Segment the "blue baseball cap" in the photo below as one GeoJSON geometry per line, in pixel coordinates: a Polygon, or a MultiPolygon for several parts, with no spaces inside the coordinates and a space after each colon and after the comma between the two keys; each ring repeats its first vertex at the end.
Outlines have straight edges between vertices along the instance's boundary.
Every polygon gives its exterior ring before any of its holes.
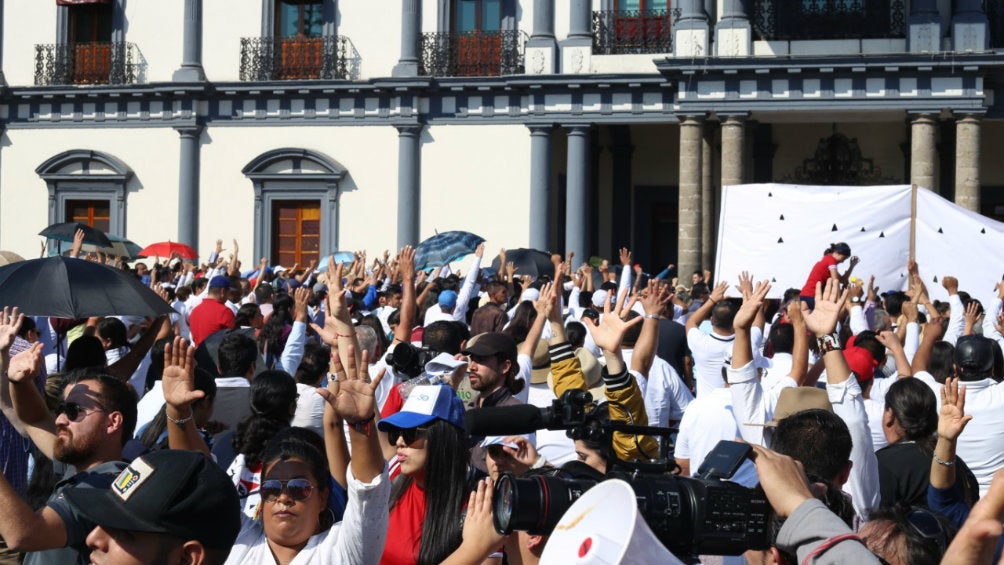
{"type": "Polygon", "coordinates": [[[209,288],[230,288],[230,280],[228,276],[222,275],[219,275],[212,277],[209,283],[209,288]]]}
{"type": "Polygon", "coordinates": [[[387,431],[391,429],[409,429],[424,425],[436,419],[443,420],[461,429],[465,428],[463,423],[465,410],[462,402],[454,390],[446,385],[421,385],[413,387],[400,411],[380,421],[377,426],[380,431],[387,431]]]}
{"type": "Polygon", "coordinates": [[[458,294],[452,290],[444,290],[439,294],[438,299],[438,304],[443,307],[450,309],[456,306],[458,294]]]}

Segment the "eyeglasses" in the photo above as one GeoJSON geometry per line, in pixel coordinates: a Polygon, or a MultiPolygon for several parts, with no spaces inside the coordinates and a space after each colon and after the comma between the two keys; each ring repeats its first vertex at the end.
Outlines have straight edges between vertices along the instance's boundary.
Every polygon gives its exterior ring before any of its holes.
{"type": "Polygon", "coordinates": [[[406,445],[410,445],[419,439],[425,438],[428,430],[425,428],[417,427],[415,428],[404,428],[406,429],[394,428],[387,432],[390,445],[396,445],[399,438],[403,438],[406,445]]]}
{"type": "Polygon", "coordinates": [[[82,420],[81,415],[82,413],[84,417],[94,412],[107,412],[104,408],[100,407],[94,408],[86,408],[74,402],[64,402],[59,404],[56,410],[56,417],[60,414],[66,414],[67,418],[72,422],[78,422],[82,420]]]}
{"type": "Polygon", "coordinates": [[[295,501],[302,501],[309,498],[315,486],[307,479],[301,478],[295,478],[284,481],[273,479],[266,480],[262,482],[259,488],[259,494],[265,502],[274,503],[284,491],[295,501]]]}
{"type": "Polygon", "coordinates": [[[909,513],[907,521],[913,530],[925,539],[934,541],[942,555],[946,550],[949,542],[948,535],[941,522],[936,515],[925,509],[921,508],[915,508],[909,513]]]}

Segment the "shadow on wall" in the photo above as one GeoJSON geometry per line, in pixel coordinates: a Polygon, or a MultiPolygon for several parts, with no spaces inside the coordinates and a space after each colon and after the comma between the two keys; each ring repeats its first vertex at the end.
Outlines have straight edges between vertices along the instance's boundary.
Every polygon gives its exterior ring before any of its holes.
{"type": "Polygon", "coordinates": [[[355,81],[360,79],[361,73],[361,56],[350,38],[346,38],[347,47],[346,60],[347,79],[355,81]]]}

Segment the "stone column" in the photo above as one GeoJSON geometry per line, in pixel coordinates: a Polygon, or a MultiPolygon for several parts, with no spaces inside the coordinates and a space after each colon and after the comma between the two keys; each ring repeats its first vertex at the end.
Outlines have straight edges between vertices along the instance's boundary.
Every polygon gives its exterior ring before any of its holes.
{"type": "Polygon", "coordinates": [[[704,8],[703,0],[681,0],[677,3],[681,11],[679,20],[674,22],[673,55],[677,57],[709,57],[709,37],[710,31],[707,14],[704,8]]]}
{"type": "Polygon", "coordinates": [[[419,68],[419,50],[421,38],[422,15],[421,8],[422,0],[402,0],[402,21],[401,44],[401,53],[398,64],[392,69],[392,77],[411,77],[418,76],[419,68]]]}
{"type": "Polygon", "coordinates": [[[745,169],[746,155],[745,128],[746,120],[745,116],[725,116],[721,124],[722,146],[721,181],[722,186],[728,186],[741,184],[745,183],[745,169]]]}
{"type": "Polygon", "coordinates": [[[206,80],[202,62],[202,0],[184,0],[183,56],[181,67],[173,73],[172,80],[176,82],[200,82],[206,80]]]}
{"type": "Polygon", "coordinates": [[[980,213],[980,196],[981,126],[980,117],[972,115],[964,115],[956,120],[956,153],[955,176],[955,203],[969,210],[980,213]]]}
{"type": "Polygon", "coordinates": [[[678,252],[677,264],[678,272],[682,274],[690,273],[700,268],[701,252],[700,240],[701,200],[702,185],[701,181],[703,148],[703,116],[683,116],[680,123],[679,189],[678,252]]]}
{"type": "Polygon", "coordinates": [[[746,0],[723,0],[723,10],[720,20],[715,24],[716,50],[719,57],[730,57],[749,56],[752,52],[752,31],[746,8],[746,0]]]}
{"type": "Polygon", "coordinates": [[[525,47],[526,73],[535,75],[555,73],[557,45],[555,35],[554,0],[534,0],[533,7],[533,29],[532,34],[525,47]]]}
{"type": "Polygon", "coordinates": [[[938,11],[937,0],[911,0],[910,5],[908,40],[908,51],[913,52],[924,52],[935,53],[941,51],[942,22],[938,11]]]}
{"type": "Polygon", "coordinates": [[[198,124],[187,126],[180,126],[173,128],[180,134],[180,154],[179,177],[178,210],[178,228],[177,241],[198,249],[199,221],[200,141],[203,126],[198,124]]]}
{"type": "Polygon", "coordinates": [[[531,137],[530,177],[530,228],[529,241],[531,249],[552,250],[550,235],[553,222],[551,180],[551,158],[553,125],[549,124],[529,125],[531,137]]]}
{"type": "Polygon", "coordinates": [[[701,268],[711,268],[713,261],[715,236],[714,231],[714,205],[715,201],[713,179],[714,150],[713,150],[716,133],[713,123],[705,122],[702,143],[701,204],[700,224],[701,244],[701,268]]]}
{"type": "Polygon", "coordinates": [[[935,114],[915,114],[911,121],[911,184],[937,192],[936,165],[937,160],[936,133],[938,122],[935,114]]]}
{"type": "Polygon", "coordinates": [[[399,133],[397,229],[398,233],[397,244],[398,248],[419,243],[421,204],[420,206],[421,184],[421,164],[420,141],[422,125],[410,125],[396,126],[399,133]]]}
{"type": "Polygon", "coordinates": [[[589,182],[590,124],[572,124],[566,126],[568,133],[566,190],[566,211],[565,252],[572,251],[580,261],[589,258],[586,247],[587,235],[589,182]]]}

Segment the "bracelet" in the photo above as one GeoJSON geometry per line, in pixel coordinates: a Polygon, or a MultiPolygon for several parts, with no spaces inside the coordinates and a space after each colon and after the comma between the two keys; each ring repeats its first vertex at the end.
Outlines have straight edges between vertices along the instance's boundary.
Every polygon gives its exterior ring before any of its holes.
{"type": "Polygon", "coordinates": [[[350,427],[357,432],[364,434],[369,435],[371,428],[373,422],[375,417],[375,413],[369,417],[365,419],[354,422],[347,422],[350,427]]]}
{"type": "Polygon", "coordinates": [[[194,409],[192,409],[190,414],[187,418],[177,419],[172,418],[164,412],[166,417],[171,423],[184,427],[189,421],[192,421],[194,414],[194,409]]]}
{"type": "Polygon", "coordinates": [[[834,351],[840,351],[844,348],[841,347],[838,334],[834,332],[833,334],[817,337],[817,345],[820,353],[825,355],[827,353],[834,351]]]}
{"type": "Polygon", "coordinates": [[[655,314],[645,314],[643,317],[646,319],[662,320],[662,316],[655,314]]]}
{"type": "Polygon", "coordinates": [[[340,338],[344,337],[348,338],[355,337],[357,332],[353,332],[348,334],[340,334],[336,332],[335,334],[336,338],[340,338]]]}
{"type": "Polygon", "coordinates": [[[933,458],[934,462],[940,465],[947,467],[952,467],[955,463],[955,461],[945,461],[941,459],[936,455],[933,455],[933,458]]]}

